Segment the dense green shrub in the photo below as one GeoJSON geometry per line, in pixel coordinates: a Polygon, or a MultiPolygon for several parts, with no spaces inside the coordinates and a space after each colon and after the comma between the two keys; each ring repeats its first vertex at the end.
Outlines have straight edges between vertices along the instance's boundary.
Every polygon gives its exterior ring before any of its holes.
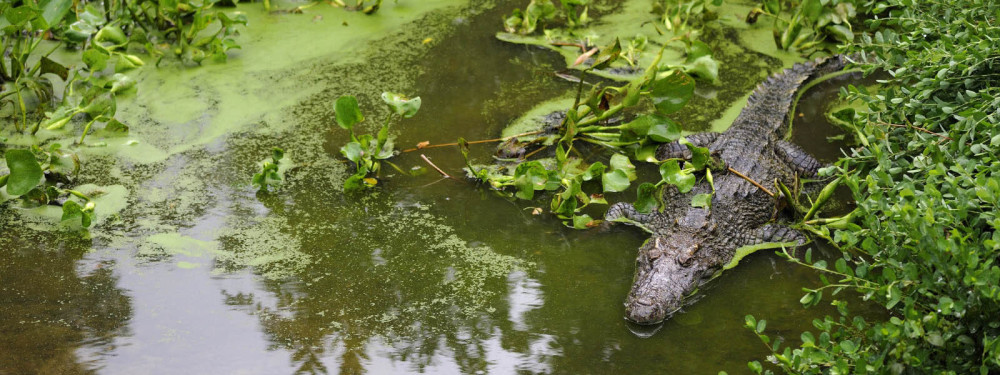
{"type": "MultiPolygon", "coordinates": [[[[874,88],[849,87],[842,92],[845,98],[862,103],[864,110],[836,113],[858,136],[859,145],[833,168],[832,173],[842,176],[857,202],[854,224],[823,228],[845,252],[829,271],[825,263],[792,258],[796,262],[820,269],[826,287],[808,291],[801,301],[807,306],[818,303],[824,294],[849,289],[886,308],[885,318],[862,318],[851,313],[843,299],[832,301],[842,315],[814,321],[817,334],[804,332],[797,348],[783,347],[763,334],[766,325],[747,316],[747,324],[775,351],[768,359],[790,373],[998,373],[1000,367],[1000,237],[997,207],[1000,196],[1000,130],[997,126],[1000,113],[1000,4],[987,0],[952,0],[929,2],[894,0],[876,4],[866,25],[874,32],[864,36],[851,48],[866,70],[887,72],[889,77],[874,88]]],[[[757,373],[764,371],[759,361],[749,365],[757,373]]]]}

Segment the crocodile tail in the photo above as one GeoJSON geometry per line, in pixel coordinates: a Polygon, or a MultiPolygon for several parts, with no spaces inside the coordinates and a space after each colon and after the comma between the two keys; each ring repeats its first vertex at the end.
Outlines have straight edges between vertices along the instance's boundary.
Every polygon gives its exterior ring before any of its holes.
{"type": "Polygon", "coordinates": [[[757,86],[749,98],[747,106],[743,109],[733,126],[749,126],[755,131],[770,131],[779,137],[783,136],[788,128],[787,118],[795,93],[807,82],[842,69],[849,62],[843,55],[838,55],[796,64],[780,73],[771,76],[765,81],[757,86]]]}

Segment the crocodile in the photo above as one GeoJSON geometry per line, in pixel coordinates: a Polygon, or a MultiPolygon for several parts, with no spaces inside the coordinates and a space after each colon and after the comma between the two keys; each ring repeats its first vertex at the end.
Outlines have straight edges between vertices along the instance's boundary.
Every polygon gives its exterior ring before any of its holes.
{"type": "MultiPolygon", "coordinates": [[[[798,146],[783,139],[789,130],[788,115],[794,95],[806,82],[840,70],[846,65],[846,57],[836,56],[798,64],[770,77],[756,87],[742,111],[726,131],[699,133],[684,137],[695,146],[708,148],[713,158],[722,161],[727,168],[713,174],[714,187],[703,177],[689,192],[681,193],[676,186],[669,185],[664,189],[661,210],[641,214],[629,203],[616,203],[610,207],[605,217],[608,222],[620,221],[640,226],[651,232],[651,237],[639,248],[634,281],[625,303],[627,319],[637,324],[657,324],[668,318],[684,306],[686,298],[732,260],[738,248],[763,243],[786,243],[790,246],[805,244],[807,237],[796,230],[775,222],[775,215],[780,209],[779,202],[765,186],[775,187],[777,180],[791,187],[800,178],[814,178],[823,164],[798,146]],[[692,207],[692,198],[698,194],[713,194],[709,207],[692,207]]],[[[688,159],[693,155],[688,146],[679,142],[662,144],[655,153],[658,160],[675,158],[688,159]]]]}

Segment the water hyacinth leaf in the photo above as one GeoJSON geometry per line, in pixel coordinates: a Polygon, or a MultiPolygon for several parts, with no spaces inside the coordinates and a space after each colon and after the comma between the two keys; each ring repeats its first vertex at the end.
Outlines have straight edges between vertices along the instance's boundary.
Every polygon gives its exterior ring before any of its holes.
{"type": "Polygon", "coordinates": [[[635,149],[634,156],[636,160],[644,161],[654,163],[658,161],[656,157],[656,152],[658,148],[658,144],[648,144],[635,149]]]}
{"type": "Polygon", "coordinates": [[[91,218],[77,202],[69,200],[62,205],[62,212],[61,221],[80,220],[82,227],[89,227],[91,223],[91,218]]]}
{"type": "Polygon", "coordinates": [[[121,92],[126,91],[136,86],[136,81],[130,77],[121,73],[117,73],[112,76],[112,80],[110,83],[110,89],[111,93],[115,94],[121,92]]]}
{"type": "Polygon", "coordinates": [[[624,155],[615,153],[611,158],[609,163],[612,170],[619,170],[623,171],[628,178],[629,182],[635,180],[637,177],[634,165],[630,161],[628,157],[624,155]]]}
{"type": "Polygon", "coordinates": [[[87,65],[88,69],[93,72],[100,71],[105,69],[107,65],[107,60],[111,57],[104,52],[96,49],[89,49],[83,52],[82,57],[83,62],[87,65]]]}
{"type": "Polygon", "coordinates": [[[620,169],[617,169],[605,174],[602,176],[603,192],[620,192],[625,190],[629,187],[630,183],[629,177],[626,172],[620,169]]]}
{"type": "Polygon", "coordinates": [[[678,139],[681,133],[680,125],[668,118],[660,116],[656,116],[662,119],[662,121],[650,127],[648,133],[646,134],[649,139],[656,142],[665,143],[671,142],[678,139]]]}
{"type": "Polygon", "coordinates": [[[42,14],[41,10],[29,5],[23,5],[21,6],[8,8],[3,15],[8,22],[13,26],[20,27],[24,25],[36,17],[42,14]]]}
{"type": "Polygon", "coordinates": [[[711,207],[712,194],[702,193],[703,194],[698,194],[692,197],[691,204],[692,207],[710,209],[711,207]]]}
{"type": "Polygon", "coordinates": [[[116,119],[112,118],[111,120],[107,122],[104,129],[109,132],[115,133],[126,134],[129,132],[129,127],[125,124],[116,119]]]}
{"type": "Polygon", "coordinates": [[[5,153],[5,159],[10,173],[6,186],[8,195],[19,196],[27,193],[33,189],[39,184],[43,177],[43,172],[34,155],[31,151],[25,150],[7,150],[5,153]]]}
{"type": "Polygon", "coordinates": [[[646,182],[639,185],[637,189],[637,199],[633,205],[638,212],[643,213],[649,213],[656,209],[659,205],[659,201],[657,195],[659,188],[654,184],[646,182]]]}
{"type": "Polygon", "coordinates": [[[47,29],[57,25],[68,12],[73,3],[73,0],[50,0],[39,2],[43,12],[41,18],[46,23],[42,25],[35,26],[40,29],[47,29]]]}
{"type": "Polygon", "coordinates": [[[365,188],[364,178],[367,172],[362,172],[358,171],[360,172],[351,176],[345,180],[344,185],[344,191],[354,191],[359,190],[365,188]]]}
{"type": "Polygon", "coordinates": [[[349,131],[358,123],[364,121],[364,118],[361,112],[356,99],[354,96],[340,96],[335,103],[335,118],[338,125],[342,128],[349,131]]]}
{"type": "Polygon", "coordinates": [[[64,80],[68,79],[68,69],[63,65],[50,59],[46,56],[42,56],[40,60],[40,74],[53,74],[59,77],[64,80]]]}
{"type": "Polygon", "coordinates": [[[577,215],[573,216],[573,228],[578,229],[586,229],[593,226],[594,220],[593,218],[586,214],[581,215],[577,215]]]}
{"type": "Polygon", "coordinates": [[[606,169],[606,166],[600,162],[596,162],[592,164],[580,175],[583,181],[589,181],[600,176],[602,176],[606,169]]]}
{"type": "Polygon", "coordinates": [[[681,169],[677,161],[675,160],[670,160],[662,164],[661,163],[659,170],[664,182],[676,186],[682,194],[690,191],[695,184],[696,180],[695,176],[681,169]]]}
{"type": "Polygon", "coordinates": [[[662,114],[669,114],[679,110],[693,97],[695,85],[693,78],[680,71],[675,71],[665,77],[656,80],[651,84],[650,89],[654,104],[658,112],[662,114]]]}
{"type": "Polygon", "coordinates": [[[615,42],[610,48],[602,48],[595,60],[595,61],[591,68],[594,69],[604,69],[608,67],[620,57],[621,53],[621,47],[620,40],[616,38],[615,42]]]}
{"type": "Polygon", "coordinates": [[[411,118],[417,113],[421,105],[421,98],[419,97],[409,98],[401,94],[387,92],[383,92],[381,96],[384,102],[389,105],[390,109],[396,114],[404,118],[411,118]]]}
{"type": "Polygon", "coordinates": [[[680,143],[686,146],[692,153],[691,162],[696,170],[703,170],[710,160],[710,152],[707,148],[703,147],[698,147],[694,145],[687,140],[683,138],[680,141],[680,143]]]}
{"type": "Polygon", "coordinates": [[[538,160],[519,164],[515,170],[515,174],[514,184],[518,191],[515,195],[521,199],[529,200],[534,199],[534,190],[544,190],[548,179],[548,173],[538,160]]]}
{"type": "Polygon", "coordinates": [[[364,151],[360,143],[356,142],[350,142],[342,147],[341,152],[347,159],[357,164],[361,161],[364,151]]]}
{"type": "Polygon", "coordinates": [[[115,25],[107,25],[99,30],[95,36],[94,41],[104,48],[111,50],[128,43],[128,38],[122,30],[122,29],[115,25]]]}

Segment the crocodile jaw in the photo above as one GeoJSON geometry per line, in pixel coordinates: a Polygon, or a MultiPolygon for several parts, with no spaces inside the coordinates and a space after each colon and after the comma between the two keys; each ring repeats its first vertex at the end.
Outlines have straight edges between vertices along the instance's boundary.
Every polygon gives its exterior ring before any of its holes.
{"type": "Polygon", "coordinates": [[[626,301],[626,319],[638,324],[656,324],[663,321],[683,306],[685,296],[696,289],[702,279],[698,257],[693,256],[698,247],[691,239],[662,238],[654,236],[640,249],[637,261],[637,269],[634,283],[626,301]]]}

